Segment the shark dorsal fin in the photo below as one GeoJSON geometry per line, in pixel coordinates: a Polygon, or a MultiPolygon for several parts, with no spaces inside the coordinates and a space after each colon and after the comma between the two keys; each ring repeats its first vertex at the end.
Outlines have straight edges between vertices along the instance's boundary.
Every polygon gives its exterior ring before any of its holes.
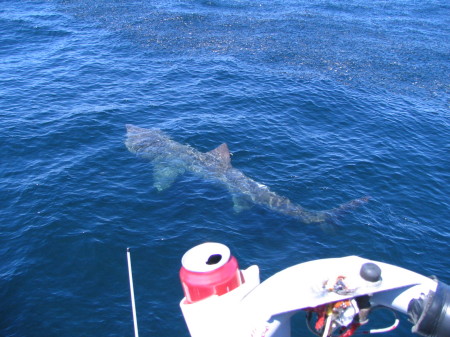
{"type": "Polygon", "coordinates": [[[222,144],[216,148],[208,152],[208,154],[212,155],[216,159],[218,160],[227,167],[232,165],[231,164],[231,158],[229,149],[226,143],[222,144]]]}

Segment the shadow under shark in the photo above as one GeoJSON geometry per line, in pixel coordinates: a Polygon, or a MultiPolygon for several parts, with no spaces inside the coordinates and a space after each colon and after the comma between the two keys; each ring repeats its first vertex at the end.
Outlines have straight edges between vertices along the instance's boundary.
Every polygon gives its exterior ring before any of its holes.
{"type": "Polygon", "coordinates": [[[125,144],[129,151],[152,162],[154,166],[154,187],[159,191],[166,189],[172,184],[179,175],[187,171],[207,180],[214,180],[227,188],[233,197],[235,211],[239,212],[253,204],[261,205],[275,212],[298,219],[305,223],[316,223],[322,225],[331,223],[339,214],[352,209],[368,201],[368,197],[356,199],[329,210],[318,211],[308,210],[284,197],[273,192],[266,186],[253,180],[231,165],[231,159],[228,147],[225,143],[211,151],[204,153],[197,150],[188,145],[184,145],[172,140],[163,131],[155,129],[147,129],[128,124],[125,144]]]}

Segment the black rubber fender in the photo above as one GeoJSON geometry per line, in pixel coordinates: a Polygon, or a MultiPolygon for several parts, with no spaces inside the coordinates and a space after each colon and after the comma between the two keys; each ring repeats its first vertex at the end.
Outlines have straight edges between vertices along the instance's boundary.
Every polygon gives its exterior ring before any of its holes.
{"type": "Polygon", "coordinates": [[[450,287],[442,282],[439,282],[435,292],[430,291],[424,298],[414,299],[409,303],[408,312],[410,318],[414,325],[412,328],[412,332],[427,337],[450,337],[450,287]]]}

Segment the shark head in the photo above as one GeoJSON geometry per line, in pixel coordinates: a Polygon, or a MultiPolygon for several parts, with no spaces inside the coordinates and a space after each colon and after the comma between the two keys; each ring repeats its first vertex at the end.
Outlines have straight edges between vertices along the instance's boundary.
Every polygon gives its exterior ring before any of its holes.
{"type": "Polygon", "coordinates": [[[152,153],[160,152],[165,145],[170,139],[163,131],[155,129],[146,129],[142,128],[129,124],[126,125],[127,132],[125,144],[128,150],[133,153],[138,154],[143,154],[145,151],[145,157],[152,157],[152,153]]]}

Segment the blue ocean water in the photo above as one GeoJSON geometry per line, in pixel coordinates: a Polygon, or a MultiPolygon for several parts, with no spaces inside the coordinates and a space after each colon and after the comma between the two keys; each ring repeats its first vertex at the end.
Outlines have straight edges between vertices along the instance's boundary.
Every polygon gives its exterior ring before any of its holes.
{"type": "MultiPolygon", "coordinates": [[[[177,303],[183,296],[178,277],[181,256],[189,248],[206,240],[227,243],[243,268],[258,263],[263,279],[288,266],[318,258],[357,255],[394,264],[450,282],[449,213],[450,191],[450,134],[449,111],[450,7],[447,1],[340,1],[158,0],[152,1],[88,0],[4,1],[0,5],[0,149],[2,156],[0,168],[0,336],[132,336],[133,332],[125,248],[131,246],[140,335],[189,336],[177,303]],[[151,165],[129,153],[124,145],[126,123],[163,130],[175,140],[206,152],[226,141],[232,153],[232,165],[276,192],[309,209],[328,209],[355,198],[369,195],[372,201],[341,218],[333,235],[257,206],[236,215],[230,194],[221,187],[185,174],[164,192],[154,191],[151,165]]],[[[410,324],[405,321],[387,336],[410,336],[410,324]]],[[[300,323],[293,336],[310,335],[300,323]]]]}

